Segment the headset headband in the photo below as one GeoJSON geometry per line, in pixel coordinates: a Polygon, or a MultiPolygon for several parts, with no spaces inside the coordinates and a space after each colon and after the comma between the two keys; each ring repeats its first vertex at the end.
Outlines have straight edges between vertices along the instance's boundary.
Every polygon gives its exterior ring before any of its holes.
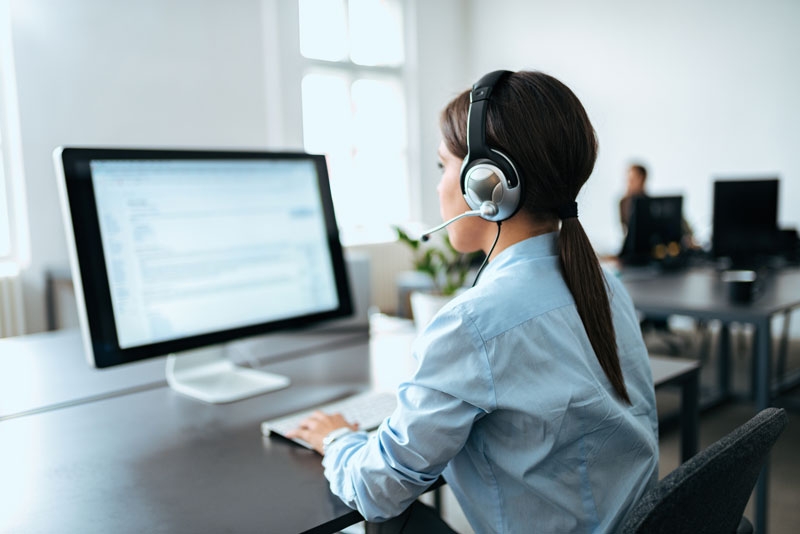
{"type": "Polygon", "coordinates": [[[489,99],[494,88],[501,78],[510,73],[510,71],[498,70],[487,74],[475,83],[470,94],[470,105],[468,114],[467,161],[482,158],[493,158],[490,150],[486,143],[486,127],[489,99]]]}

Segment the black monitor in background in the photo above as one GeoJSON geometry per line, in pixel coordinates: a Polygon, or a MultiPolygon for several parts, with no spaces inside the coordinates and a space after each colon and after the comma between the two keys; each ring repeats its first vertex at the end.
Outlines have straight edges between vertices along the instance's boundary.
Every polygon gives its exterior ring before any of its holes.
{"type": "Polygon", "coordinates": [[[712,253],[715,258],[729,258],[734,265],[754,266],[780,251],[780,238],[777,221],[779,181],[776,177],[767,179],[719,180],[714,181],[712,236],[712,253]]]}
{"type": "Polygon", "coordinates": [[[225,342],[282,329],[296,328],[351,314],[351,296],[330,193],[325,156],[294,153],[239,151],[61,148],[54,152],[84,346],[91,366],[103,368],[167,354],[167,380],[174,389],[209,402],[228,402],[288,386],[288,379],[235,365],[225,354],[225,342]]]}
{"type": "Polygon", "coordinates": [[[666,196],[654,197],[643,196],[632,198],[628,228],[620,258],[626,265],[638,265],[657,264],[664,267],[678,266],[682,261],[683,218],[682,214],[683,196],[666,196]]]}

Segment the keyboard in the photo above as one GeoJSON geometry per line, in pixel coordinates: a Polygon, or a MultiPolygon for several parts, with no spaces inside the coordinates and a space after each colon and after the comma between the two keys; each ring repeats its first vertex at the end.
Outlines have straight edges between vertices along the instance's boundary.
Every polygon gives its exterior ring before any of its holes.
{"type": "MultiPolygon", "coordinates": [[[[370,431],[376,429],[394,410],[396,406],[396,394],[380,391],[367,391],[344,398],[274,419],[262,422],[261,427],[264,437],[274,433],[285,437],[285,433],[296,428],[300,422],[317,410],[330,414],[340,413],[350,423],[358,423],[360,430],[370,431]]],[[[308,443],[296,438],[293,441],[307,448],[312,448],[308,443]]]]}

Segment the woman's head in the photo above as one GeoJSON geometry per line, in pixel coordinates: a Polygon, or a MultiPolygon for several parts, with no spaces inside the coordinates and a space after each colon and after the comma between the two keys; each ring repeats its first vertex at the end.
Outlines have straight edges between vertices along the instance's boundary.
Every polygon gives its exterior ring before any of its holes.
{"type": "MultiPolygon", "coordinates": [[[[555,78],[540,72],[522,71],[508,74],[494,87],[487,111],[486,126],[486,140],[488,145],[505,153],[512,159],[524,184],[521,210],[540,220],[556,219],[556,210],[575,200],[579,190],[591,174],[597,154],[597,143],[594,131],[583,106],[571,90],[555,78]]],[[[442,112],[441,125],[444,145],[451,154],[463,159],[467,152],[467,119],[470,91],[466,90],[450,102],[442,112]]]]}

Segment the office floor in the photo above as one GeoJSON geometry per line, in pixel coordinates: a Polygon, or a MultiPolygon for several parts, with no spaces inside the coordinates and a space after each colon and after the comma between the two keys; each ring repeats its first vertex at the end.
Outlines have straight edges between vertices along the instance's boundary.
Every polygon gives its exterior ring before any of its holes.
{"type": "MultiPolygon", "coordinates": [[[[780,397],[774,404],[788,408],[789,423],[771,453],[768,517],[769,534],[794,534],[800,531],[800,437],[800,386],[780,397]]],[[[703,412],[700,418],[700,449],[705,448],[754,416],[753,407],[746,398],[749,390],[749,357],[751,346],[751,333],[746,327],[732,328],[732,392],[742,398],[703,412]]],[[[703,346],[689,322],[673,325],[674,337],[652,332],[646,333],[645,339],[651,353],[664,354],[675,348],[676,342],[682,356],[699,357],[698,351],[705,349],[708,354],[714,354],[718,341],[718,330],[713,324],[709,330],[708,345],[703,346]]],[[[665,476],[679,465],[680,433],[677,424],[666,424],[661,426],[659,477],[665,476]]],[[[450,491],[445,488],[443,495],[443,514],[448,523],[461,534],[469,534],[473,532],[450,491]]],[[[707,394],[713,393],[716,382],[716,362],[714,356],[706,356],[701,374],[701,389],[707,394]]],[[[657,394],[659,413],[667,416],[680,406],[677,391],[664,390],[657,394]]],[[[792,334],[788,350],[787,373],[800,369],[800,335],[792,334]]],[[[753,519],[752,498],[745,512],[747,517],[753,519]]],[[[363,527],[358,526],[345,532],[363,532],[363,527]]],[[[773,328],[780,333],[780,323],[773,328]]]]}

